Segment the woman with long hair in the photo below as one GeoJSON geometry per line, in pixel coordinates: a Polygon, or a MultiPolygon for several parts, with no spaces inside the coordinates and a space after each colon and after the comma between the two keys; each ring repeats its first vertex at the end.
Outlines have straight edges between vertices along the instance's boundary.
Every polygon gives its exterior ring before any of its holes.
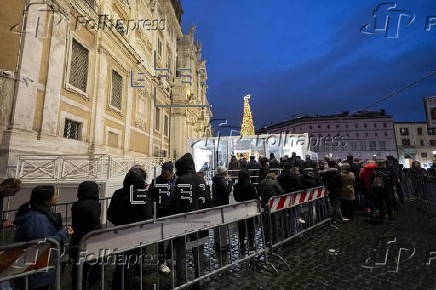
{"type": "MultiPolygon", "coordinates": [[[[56,213],[52,210],[52,206],[56,205],[58,201],[58,196],[55,192],[54,186],[50,185],[43,185],[35,187],[32,191],[30,201],[21,205],[16,215],[14,223],[16,229],[15,242],[24,242],[38,239],[49,238],[57,241],[62,244],[68,234],[71,230],[64,227],[60,215],[56,213]]],[[[34,274],[29,277],[29,289],[40,290],[49,289],[49,285],[54,281],[55,274],[52,270],[47,272],[34,274]]],[[[24,288],[24,280],[18,279],[15,284],[19,289],[24,288]]]]}

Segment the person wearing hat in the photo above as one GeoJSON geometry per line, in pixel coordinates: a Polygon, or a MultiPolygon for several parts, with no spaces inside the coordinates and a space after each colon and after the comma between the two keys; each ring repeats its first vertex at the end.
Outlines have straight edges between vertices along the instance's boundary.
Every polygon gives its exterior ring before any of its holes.
{"type": "MultiPolygon", "coordinates": [[[[174,174],[173,169],[174,167],[172,162],[166,162],[162,164],[161,170],[161,174],[153,180],[150,186],[148,191],[152,199],[156,204],[156,214],[157,218],[168,216],[174,214],[171,205],[171,200],[174,196],[175,191],[176,187],[176,177],[174,174]]],[[[168,244],[165,251],[165,246],[163,242],[158,244],[159,271],[166,274],[171,272],[170,268],[167,266],[166,259],[170,259],[170,254],[168,244]]]]}

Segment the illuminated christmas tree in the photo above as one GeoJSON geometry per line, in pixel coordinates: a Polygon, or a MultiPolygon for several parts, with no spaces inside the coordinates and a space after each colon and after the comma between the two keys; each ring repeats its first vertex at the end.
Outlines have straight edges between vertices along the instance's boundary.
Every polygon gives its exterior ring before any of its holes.
{"type": "Polygon", "coordinates": [[[250,102],[249,104],[250,95],[246,95],[245,97],[244,95],[244,104],[243,108],[244,108],[242,120],[241,130],[240,132],[241,136],[251,136],[255,135],[255,130],[251,111],[250,102]]]}

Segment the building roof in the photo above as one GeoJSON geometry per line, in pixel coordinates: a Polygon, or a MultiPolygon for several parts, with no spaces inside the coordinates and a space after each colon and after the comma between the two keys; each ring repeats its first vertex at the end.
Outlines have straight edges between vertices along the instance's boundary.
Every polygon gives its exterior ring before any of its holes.
{"type": "Polygon", "coordinates": [[[257,133],[267,132],[267,131],[301,123],[304,122],[322,121],[335,120],[341,119],[341,120],[364,119],[372,118],[370,119],[379,118],[392,118],[392,116],[386,114],[385,110],[378,111],[359,111],[355,113],[351,114],[349,112],[345,112],[338,114],[331,115],[327,115],[303,116],[273,124],[264,127],[258,130],[257,133]]]}

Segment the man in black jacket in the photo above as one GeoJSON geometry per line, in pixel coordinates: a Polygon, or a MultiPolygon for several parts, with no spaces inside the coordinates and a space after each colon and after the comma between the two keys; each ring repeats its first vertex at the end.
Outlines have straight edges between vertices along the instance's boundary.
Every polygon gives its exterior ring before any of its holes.
{"type": "Polygon", "coordinates": [[[332,205],[334,212],[335,217],[341,220],[347,220],[342,217],[341,206],[341,199],[339,195],[342,185],[341,175],[335,161],[328,161],[328,169],[321,171],[321,177],[324,184],[329,192],[328,197],[332,205]]]}
{"type": "MultiPolygon", "coordinates": [[[[242,202],[256,199],[259,200],[257,195],[255,186],[250,182],[249,172],[244,169],[239,172],[238,177],[238,182],[234,186],[233,194],[236,202],[242,202]]],[[[239,243],[241,251],[244,251],[246,248],[246,244],[244,243],[247,231],[248,231],[248,239],[247,243],[250,249],[254,247],[254,222],[254,218],[238,221],[239,237],[239,243]]]]}
{"type": "MultiPolygon", "coordinates": [[[[107,219],[115,225],[124,225],[137,222],[144,221],[153,217],[153,202],[146,192],[145,171],[137,167],[132,167],[127,174],[123,182],[123,187],[115,191],[112,197],[107,213],[107,219]]],[[[118,265],[118,262],[113,273],[112,289],[115,290],[122,289],[122,273],[124,265],[118,265]]],[[[126,252],[123,254],[129,256],[140,254],[139,249],[126,252]]],[[[134,270],[136,272],[140,271],[140,268],[135,265],[134,270]]],[[[127,279],[124,279],[125,288],[127,279]]],[[[145,249],[142,250],[144,253],[145,249]]],[[[133,271],[128,272],[133,273],[133,271]]]]}
{"type": "Polygon", "coordinates": [[[283,189],[285,193],[289,193],[300,190],[303,188],[300,177],[298,174],[298,170],[297,168],[293,168],[289,165],[291,164],[286,164],[280,175],[279,175],[277,179],[279,183],[283,189]]]}
{"type": "MultiPolygon", "coordinates": [[[[101,205],[99,201],[99,186],[93,181],[85,181],[79,184],[77,196],[79,200],[73,204],[71,209],[73,234],[70,243],[70,257],[74,260],[72,273],[73,289],[76,289],[77,275],[78,266],[77,268],[78,251],[77,246],[84,235],[91,231],[101,229],[102,227],[100,219],[101,213],[101,205]]],[[[86,262],[84,262],[83,269],[84,275],[83,284],[83,289],[87,289],[87,285],[91,288],[99,281],[100,275],[100,265],[95,265],[93,266],[86,262]]]]}
{"type": "MultiPolygon", "coordinates": [[[[176,172],[178,178],[176,184],[176,188],[174,198],[171,202],[174,213],[185,213],[197,210],[202,209],[207,202],[205,195],[206,184],[204,183],[204,179],[197,175],[194,162],[191,153],[187,153],[175,162],[176,172]]],[[[186,281],[186,237],[179,237],[174,239],[174,243],[176,252],[176,269],[177,285],[183,285],[186,281]]],[[[198,264],[202,255],[201,251],[203,247],[193,247],[192,251],[194,258],[195,277],[198,277],[200,273],[200,268],[198,264]]],[[[189,238],[191,241],[196,240],[196,236],[190,235],[189,238]]]]}
{"type": "Polygon", "coordinates": [[[135,167],[136,168],[131,168],[125,177],[122,188],[115,191],[111,199],[110,205],[108,206],[107,219],[115,225],[123,225],[146,220],[153,218],[153,206],[151,198],[147,195],[146,188],[146,184],[144,174],[145,172],[135,167]]]}

